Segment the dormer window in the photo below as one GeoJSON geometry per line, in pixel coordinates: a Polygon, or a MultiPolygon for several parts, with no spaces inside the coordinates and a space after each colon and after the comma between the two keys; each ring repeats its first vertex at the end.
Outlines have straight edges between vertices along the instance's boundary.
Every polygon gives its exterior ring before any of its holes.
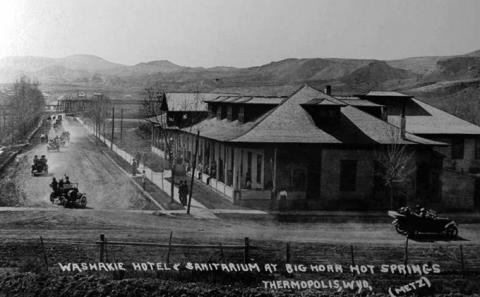
{"type": "Polygon", "coordinates": [[[233,105],[232,108],[232,119],[233,121],[238,120],[239,116],[239,106],[237,105],[233,105]]]}
{"type": "Polygon", "coordinates": [[[216,115],[217,110],[217,106],[214,104],[208,104],[209,117],[215,117],[216,115]]]}
{"type": "Polygon", "coordinates": [[[243,106],[239,106],[238,111],[238,118],[239,122],[245,122],[245,107],[243,106]]]}
{"type": "Polygon", "coordinates": [[[325,124],[334,124],[339,121],[341,112],[340,111],[341,107],[347,105],[340,102],[327,99],[323,98],[319,98],[317,99],[313,99],[306,103],[301,105],[311,116],[317,126],[325,124]]]}
{"type": "Polygon", "coordinates": [[[233,119],[233,109],[232,105],[227,105],[227,119],[230,121],[234,120],[233,119]]]}

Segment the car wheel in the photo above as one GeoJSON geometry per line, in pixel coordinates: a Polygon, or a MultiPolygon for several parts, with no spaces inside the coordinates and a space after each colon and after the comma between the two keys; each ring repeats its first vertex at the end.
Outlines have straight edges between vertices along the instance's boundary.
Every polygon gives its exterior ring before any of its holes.
{"type": "Polygon", "coordinates": [[[450,238],[456,238],[458,235],[458,228],[456,226],[452,226],[447,228],[446,233],[450,238]]]}
{"type": "Polygon", "coordinates": [[[395,230],[398,231],[396,232],[402,235],[407,235],[408,233],[409,232],[403,229],[399,226],[397,226],[399,225],[395,226],[395,230]]]}

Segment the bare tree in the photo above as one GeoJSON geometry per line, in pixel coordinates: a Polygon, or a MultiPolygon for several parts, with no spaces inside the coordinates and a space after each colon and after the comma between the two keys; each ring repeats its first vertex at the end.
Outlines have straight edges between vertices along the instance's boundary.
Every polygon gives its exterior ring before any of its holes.
{"type": "Polygon", "coordinates": [[[106,95],[101,94],[99,95],[94,95],[90,102],[89,106],[86,111],[85,115],[92,120],[95,127],[95,132],[96,136],[100,136],[101,129],[104,124],[107,117],[107,114],[110,109],[111,104],[110,100],[106,95]]]}
{"type": "Polygon", "coordinates": [[[175,201],[174,200],[175,166],[178,158],[177,149],[178,141],[174,138],[175,134],[168,128],[168,119],[167,115],[168,109],[165,92],[154,88],[148,88],[145,90],[144,105],[144,112],[146,121],[150,123],[152,132],[152,139],[153,139],[155,131],[158,131],[161,149],[163,149],[170,168],[172,173],[171,176],[171,202],[175,201]]]}
{"type": "Polygon", "coordinates": [[[381,150],[376,152],[376,161],[380,168],[376,174],[378,178],[380,178],[385,187],[387,188],[390,207],[392,210],[395,206],[394,195],[394,189],[395,185],[399,185],[405,187],[416,169],[414,159],[415,161],[415,152],[410,149],[407,145],[402,142],[402,138],[400,130],[398,128],[391,126],[387,131],[389,137],[392,143],[384,146],[381,150]]]}
{"type": "Polygon", "coordinates": [[[42,115],[45,104],[45,100],[43,95],[39,88],[38,82],[32,81],[25,77],[22,77],[13,84],[13,94],[9,99],[9,108],[12,114],[10,118],[12,129],[11,133],[15,134],[15,130],[18,130],[20,136],[26,135],[29,130],[32,129],[42,115]]]}

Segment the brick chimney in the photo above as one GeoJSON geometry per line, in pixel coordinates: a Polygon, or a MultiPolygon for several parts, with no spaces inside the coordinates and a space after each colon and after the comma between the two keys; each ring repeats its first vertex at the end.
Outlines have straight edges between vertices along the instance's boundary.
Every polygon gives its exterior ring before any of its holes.
{"type": "Polygon", "coordinates": [[[325,88],[324,93],[328,95],[331,95],[331,88],[332,90],[331,85],[326,85],[325,88]]]}

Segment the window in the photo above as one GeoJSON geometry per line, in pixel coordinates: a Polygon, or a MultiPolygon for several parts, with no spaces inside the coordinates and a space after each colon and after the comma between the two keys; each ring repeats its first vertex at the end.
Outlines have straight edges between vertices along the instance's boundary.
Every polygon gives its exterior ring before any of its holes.
{"type": "Polygon", "coordinates": [[[233,119],[233,107],[230,105],[228,105],[227,108],[227,119],[230,121],[234,120],[233,119]]]}
{"type": "Polygon", "coordinates": [[[342,191],[354,191],[356,188],[357,163],[357,161],[355,160],[341,160],[340,165],[340,180],[339,189],[342,191]]]}
{"type": "Polygon", "coordinates": [[[476,138],[478,139],[475,139],[475,157],[476,159],[480,159],[480,138],[476,138]]]}
{"type": "Polygon", "coordinates": [[[464,139],[462,138],[453,138],[451,144],[451,150],[452,148],[451,155],[452,159],[463,159],[464,155],[464,139]]]}
{"type": "Polygon", "coordinates": [[[238,120],[239,116],[239,109],[238,105],[233,105],[232,108],[232,120],[238,120]]]}
{"type": "Polygon", "coordinates": [[[257,184],[260,184],[262,180],[262,155],[257,155],[257,161],[256,176],[256,180],[257,184]]]}
{"type": "Polygon", "coordinates": [[[240,106],[238,110],[238,120],[241,122],[245,122],[245,110],[244,106],[240,106]]]}
{"type": "Polygon", "coordinates": [[[212,104],[208,104],[208,107],[209,117],[213,117],[216,116],[216,106],[212,104]]]}

